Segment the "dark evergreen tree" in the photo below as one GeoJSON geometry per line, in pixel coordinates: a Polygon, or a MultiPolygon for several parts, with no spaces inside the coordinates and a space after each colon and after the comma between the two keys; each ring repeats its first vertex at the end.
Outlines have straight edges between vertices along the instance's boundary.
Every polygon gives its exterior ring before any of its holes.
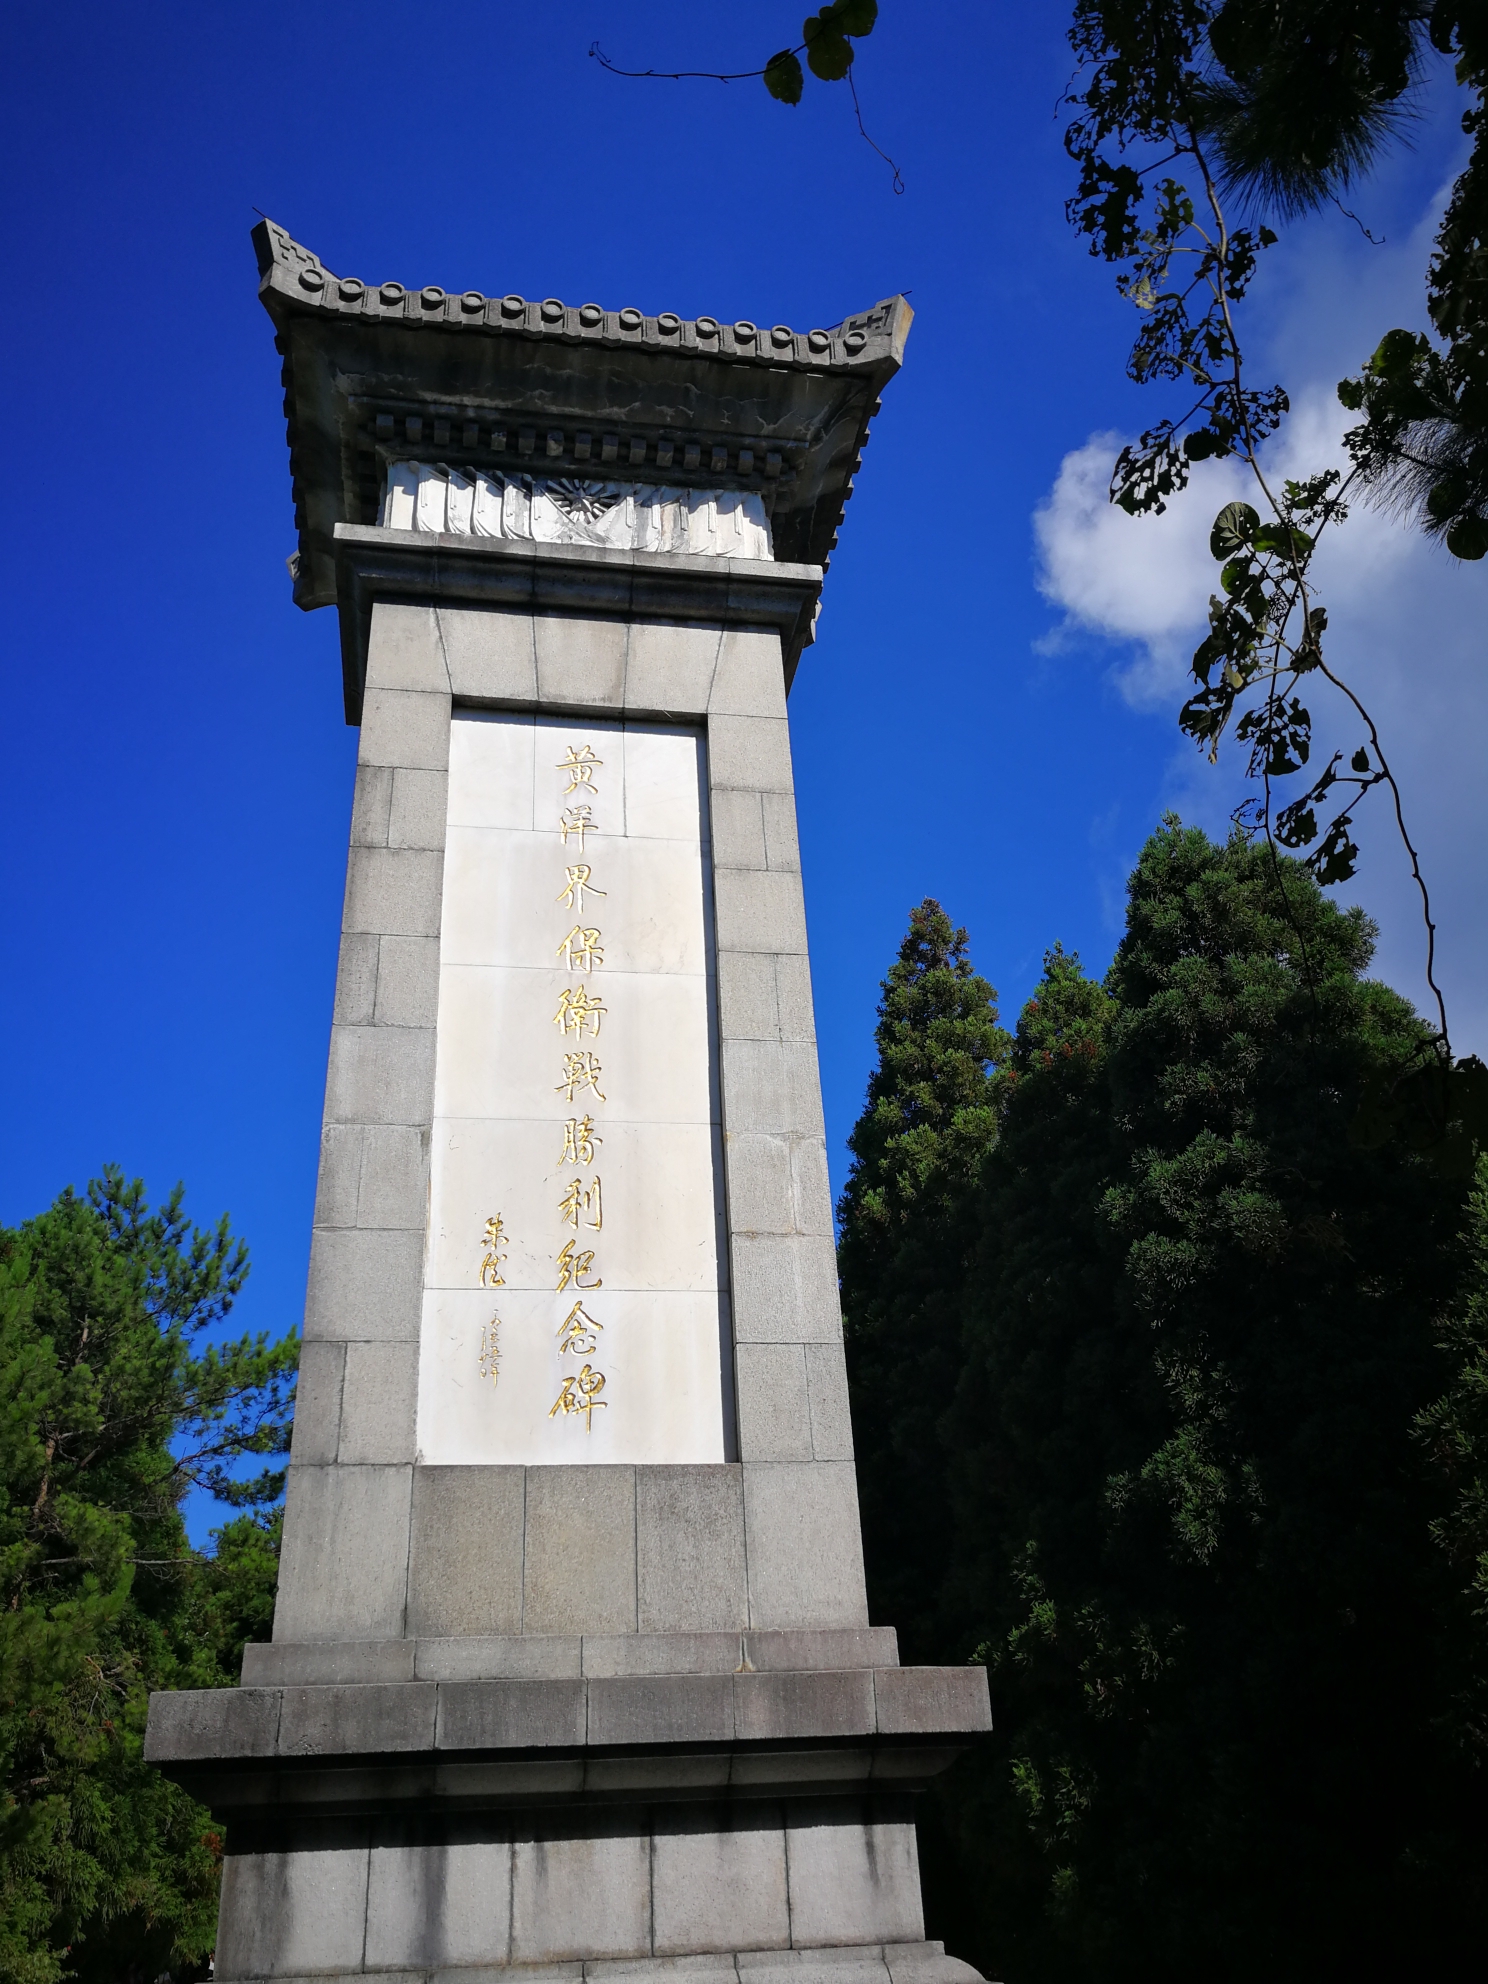
{"type": "Polygon", "coordinates": [[[151,1689],[235,1684],[245,1637],[264,1636],[272,1607],[281,1473],[271,1465],[249,1481],[237,1479],[243,1456],[277,1457],[286,1449],[297,1341],[252,1337],[201,1349],[201,1334],[226,1316],[247,1272],[246,1251],[227,1228],[193,1232],[182,1214],[180,1190],[152,1214],[141,1190],[112,1169],[82,1197],[66,1191],[50,1210],[16,1230],[0,1230],[0,1896],[0,1979],[36,1984],[72,1975],[92,1984],[199,1964],[213,1944],[221,1841],[206,1811],[142,1760],[145,1714],[151,1689]],[[244,1511],[218,1534],[214,1557],[191,1550],[180,1507],[191,1485],[205,1486],[244,1511]]]}
{"type": "Polygon", "coordinates": [[[998,1022],[995,991],[970,965],[966,932],[953,927],[938,903],[928,898],[913,910],[898,960],[884,981],[876,1037],[880,1059],[869,1083],[866,1107],[848,1141],[854,1161],[839,1208],[839,1261],[870,1603],[874,1618],[898,1626],[907,1658],[924,1647],[933,1607],[949,1566],[950,1538],[945,1499],[945,1454],[937,1429],[956,1387],[961,1360],[961,1313],[979,1167],[995,1133],[995,1068],[1006,1056],[1010,1039],[998,1022]]]}
{"type": "Polygon", "coordinates": [[[998,1140],[984,1167],[980,1252],[968,1284],[966,1354],[951,1434],[958,1555],[942,1655],[983,1642],[1000,1733],[941,1803],[976,1917],[958,1923],[965,1953],[1016,1979],[1347,1976],[1470,1953],[1488,1926],[1468,1774],[1441,1732],[1463,1640],[1446,1557],[1429,1546],[1433,1489],[1411,1423],[1444,1385],[1436,1322],[1458,1276],[1461,1190],[1399,1142],[1368,1149],[1350,1132],[1369,1086],[1408,1062],[1423,1030],[1403,1000],[1365,977],[1373,935],[1361,911],[1337,909],[1299,866],[1238,838],[1222,848],[1171,820],[1146,846],[1131,883],[1127,929],[1108,978],[1109,1010],[1057,953],[1023,1026],[998,1140]]]}

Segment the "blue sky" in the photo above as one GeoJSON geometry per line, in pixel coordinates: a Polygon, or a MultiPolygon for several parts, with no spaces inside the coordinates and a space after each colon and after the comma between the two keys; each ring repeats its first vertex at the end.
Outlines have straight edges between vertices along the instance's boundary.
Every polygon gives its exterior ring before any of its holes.
{"type": "MultiPolygon", "coordinates": [[[[1156,410],[1122,375],[1129,317],[1061,216],[1071,179],[1056,101],[1070,73],[1063,9],[889,1],[857,68],[867,127],[903,169],[905,194],[855,132],[845,91],[814,84],[796,111],[772,103],[758,84],[621,82],[586,57],[594,39],[625,66],[746,68],[797,36],[796,9],[705,10],[689,5],[327,4],[78,5],[13,14],[6,67],[11,523],[4,535],[3,926],[0,1220],[18,1220],[114,1158],[160,1193],[182,1176],[199,1219],[229,1208],[256,1261],[237,1320],[277,1332],[300,1319],[356,736],[342,723],[335,619],[293,608],[284,561],[294,542],[276,360],[248,236],[260,208],[345,274],[814,326],[905,289],[917,313],[904,370],[887,392],[791,705],[825,1093],[836,1183],[871,1061],[875,995],[914,901],[939,896],[1013,1015],[1056,938],[1103,968],[1119,933],[1124,874],[1165,805],[1219,829],[1236,791],[1178,744],[1172,709],[1211,576],[1202,549],[1224,474],[1156,525],[1112,518],[1094,494],[1109,445],[1156,410]]],[[[1369,517],[1333,570],[1338,636],[1385,710],[1443,910],[1443,959],[1460,1047],[1488,1048],[1483,901],[1483,569],[1467,570],[1369,517]]],[[[1403,150],[1353,202],[1383,248],[1335,213],[1292,231],[1268,259],[1249,309],[1251,346],[1299,402],[1298,460],[1336,445],[1330,388],[1395,322],[1418,323],[1432,220],[1463,147],[1449,84],[1436,82],[1403,150]]],[[[1418,997],[1418,943],[1395,849],[1370,832],[1358,895],[1381,919],[1383,972],[1418,997]]]]}

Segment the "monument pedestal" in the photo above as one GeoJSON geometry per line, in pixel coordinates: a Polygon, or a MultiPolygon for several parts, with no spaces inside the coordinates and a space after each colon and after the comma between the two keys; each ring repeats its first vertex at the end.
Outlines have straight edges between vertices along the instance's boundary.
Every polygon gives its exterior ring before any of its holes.
{"type": "Polygon", "coordinates": [[[241,1689],[156,1696],[146,1753],[226,1825],[218,1984],[317,1977],[733,1973],[761,1984],[946,1984],[975,1974],[923,1937],[912,1800],[990,1720],[983,1669],[900,1669],[893,1631],[868,1626],[784,703],[878,392],[897,367],[909,313],[900,299],[810,335],[339,280],[268,222],[255,232],[285,370],[300,541],[296,598],[340,605],[347,714],[362,730],[301,1368],[273,1643],[247,1649],[241,1689]]]}
{"type": "Polygon", "coordinates": [[[893,1665],[893,1633],[842,1630],[501,1642],[436,1641],[253,1649],[241,1691],[161,1697],[151,1731],[151,1755],[226,1821],[230,1842],[216,1974],[226,1979],[477,1969],[593,1965],[657,1974],[738,1966],[740,1974],[911,1979],[942,1984],[975,1974],[924,1941],[911,1797],[987,1719],[980,1670],[906,1670],[893,1665]],[[518,1678],[539,1666],[564,1678],[518,1678]],[[409,1679],[366,1679],[401,1667],[409,1679]],[[506,1669],[504,1678],[447,1678],[506,1669]]]}

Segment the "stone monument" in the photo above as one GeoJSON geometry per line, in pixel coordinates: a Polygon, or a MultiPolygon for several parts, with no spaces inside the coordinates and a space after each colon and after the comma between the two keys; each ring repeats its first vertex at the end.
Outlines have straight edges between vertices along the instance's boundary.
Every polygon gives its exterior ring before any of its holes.
{"type": "Polygon", "coordinates": [[[867,1621],[785,705],[879,393],[898,367],[911,313],[901,297],[812,332],[339,278],[267,220],[254,236],[283,370],[299,549],[290,566],[300,607],[338,606],[347,719],[361,731],[300,1377],[273,1642],[247,1648],[240,1688],[154,1697],[146,1753],[226,1824],[217,1978],[637,1979],[732,1977],[753,1984],[951,1984],[976,1974],[924,1938],[912,1797],[990,1722],[984,1670],[900,1668],[894,1631],[867,1621]]]}

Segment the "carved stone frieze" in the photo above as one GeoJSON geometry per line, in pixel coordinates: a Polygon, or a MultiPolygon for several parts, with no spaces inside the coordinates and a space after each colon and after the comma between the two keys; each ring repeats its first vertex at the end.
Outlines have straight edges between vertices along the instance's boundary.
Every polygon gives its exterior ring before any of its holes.
{"type": "Polygon", "coordinates": [[[389,464],[381,521],[384,527],[400,530],[697,555],[772,560],[771,530],[762,497],[756,492],[510,475],[426,462],[400,461],[389,464]]]}

